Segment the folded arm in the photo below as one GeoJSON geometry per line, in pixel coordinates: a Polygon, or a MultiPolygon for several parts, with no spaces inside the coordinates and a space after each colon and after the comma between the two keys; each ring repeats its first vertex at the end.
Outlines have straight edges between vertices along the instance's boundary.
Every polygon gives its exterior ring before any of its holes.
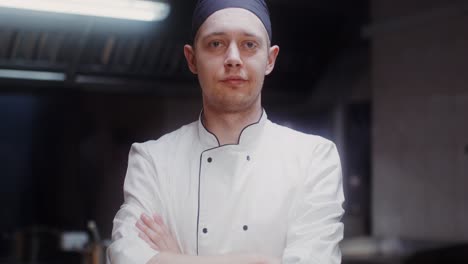
{"type": "Polygon", "coordinates": [[[152,248],[138,236],[138,229],[134,226],[142,213],[151,214],[157,212],[161,214],[163,211],[163,207],[159,190],[159,185],[156,170],[142,144],[134,144],[130,150],[128,166],[127,172],[124,184],[124,202],[114,219],[114,224],[112,234],[112,242],[107,251],[108,258],[112,264],[139,264],[148,262],[158,252],[152,248]]]}
{"type": "Polygon", "coordinates": [[[248,254],[242,255],[237,255],[231,254],[227,255],[207,256],[195,256],[182,254],[176,243],[174,238],[160,216],[154,215],[152,218],[144,214],[136,224],[136,227],[140,230],[139,234],[140,238],[153,248],[159,252],[159,253],[149,260],[146,264],[217,264],[221,263],[228,264],[279,264],[281,260],[266,256],[248,254]]]}
{"type": "Polygon", "coordinates": [[[340,221],[344,211],[342,207],[344,200],[342,185],[342,176],[340,160],[335,145],[331,142],[327,141],[319,145],[314,151],[313,159],[310,163],[305,181],[301,188],[296,194],[296,198],[290,211],[289,218],[289,223],[287,238],[287,244],[283,256],[282,263],[287,264],[337,264],[341,263],[341,253],[339,247],[339,243],[343,237],[343,225],[340,221]]]}
{"type": "MultiPolygon", "coordinates": [[[[305,181],[298,193],[289,214],[290,223],[287,236],[287,244],[281,260],[272,257],[261,255],[234,255],[200,256],[183,255],[173,250],[164,249],[154,245],[161,244],[170,244],[170,241],[163,242],[161,236],[158,237],[157,232],[150,232],[156,228],[146,221],[140,220],[140,238],[159,253],[150,259],[146,264],[209,264],[213,263],[260,264],[324,264],[341,264],[341,253],[339,247],[339,243],[343,237],[343,225],[340,221],[344,211],[342,207],[344,200],[342,185],[342,177],[340,160],[335,146],[331,141],[318,146],[314,154],[314,158],[309,167],[305,181]]],[[[159,222],[160,228],[166,228],[159,222]]]]}
{"type": "Polygon", "coordinates": [[[176,264],[198,264],[222,263],[231,264],[255,264],[259,263],[274,264],[281,263],[277,260],[266,256],[252,255],[235,255],[201,256],[182,255],[180,250],[174,238],[162,223],[162,219],[151,219],[148,215],[162,214],[164,209],[158,176],[158,172],[142,144],[134,144],[130,150],[128,167],[124,185],[124,203],[118,212],[114,220],[114,225],[112,233],[112,242],[107,251],[108,258],[112,264],[163,264],[167,263],[176,264]]]}

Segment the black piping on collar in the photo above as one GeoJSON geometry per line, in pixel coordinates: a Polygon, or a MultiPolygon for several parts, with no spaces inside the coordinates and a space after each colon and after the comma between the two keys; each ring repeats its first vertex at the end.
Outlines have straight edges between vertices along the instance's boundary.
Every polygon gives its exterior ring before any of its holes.
{"type": "MultiPolygon", "coordinates": [[[[208,129],[205,125],[203,121],[203,116],[202,118],[203,112],[203,108],[200,114],[200,121],[205,130],[209,133],[214,136],[217,141],[219,147],[234,145],[238,145],[240,144],[240,140],[243,133],[247,128],[257,124],[261,121],[264,114],[264,108],[262,108],[262,110],[260,118],[254,123],[248,125],[243,128],[239,134],[239,136],[236,144],[227,144],[221,145],[219,140],[217,136],[209,130],[208,129]]],[[[208,149],[211,150],[217,148],[216,146],[215,148],[208,149]]]]}

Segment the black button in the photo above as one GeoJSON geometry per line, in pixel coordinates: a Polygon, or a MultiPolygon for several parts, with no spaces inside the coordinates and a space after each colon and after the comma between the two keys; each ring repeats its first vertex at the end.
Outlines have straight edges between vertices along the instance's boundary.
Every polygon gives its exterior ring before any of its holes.
{"type": "Polygon", "coordinates": [[[248,154],[247,158],[247,161],[250,161],[250,156],[248,154]]]}
{"type": "Polygon", "coordinates": [[[248,226],[246,225],[244,225],[243,228],[244,231],[247,231],[248,230],[248,226]]]}
{"type": "Polygon", "coordinates": [[[206,233],[208,232],[207,228],[203,228],[203,233],[207,234],[206,233]]]}
{"type": "Polygon", "coordinates": [[[210,157],[206,160],[210,163],[212,162],[212,158],[210,157]]]}

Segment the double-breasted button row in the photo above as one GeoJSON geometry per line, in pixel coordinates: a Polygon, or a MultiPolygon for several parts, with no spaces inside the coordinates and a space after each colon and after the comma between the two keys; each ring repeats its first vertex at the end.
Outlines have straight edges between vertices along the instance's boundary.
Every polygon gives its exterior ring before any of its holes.
{"type": "MultiPolygon", "coordinates": [[[[207,228],[203,228],[202,231],[205,235],[206,234],[208,233],[208,229],[207,228]]],[[[245,231],[249,230],[248,229],[248,226],[246,225],[244,225],[242,229],[245,231]]]]}
{"type": "MultiPolygon", "coordinates": [[[[213,158],[212,157],[208,157],[207,160],[208,163],[212,163],[213,162],[213,158]]],[[[246,158],[247,161],[250,161],[251,159],[250,155],[247,155],[246,158]]]]}

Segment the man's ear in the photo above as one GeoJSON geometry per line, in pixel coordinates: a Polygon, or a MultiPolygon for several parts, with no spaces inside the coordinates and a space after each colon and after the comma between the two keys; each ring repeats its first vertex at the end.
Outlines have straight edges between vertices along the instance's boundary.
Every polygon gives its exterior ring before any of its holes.
{"type": "Polygon", "coordinates": [[[265,75],[266,75],[270,74],[273,70],[275,65],[276,59],[279,53],[279,46],[275,45],[271,47],[270,48],[268,54],[268,63],[266,68],[265,75]]]}
{"type": "Polygon", "coordinates": [[[184,53],[187,63],[188,66],[190,70],[193,74],[197,74],[197,71],[195,53],[194,49],[190,44],[189,46],[188,44],[184,46],[184,53]]]}

